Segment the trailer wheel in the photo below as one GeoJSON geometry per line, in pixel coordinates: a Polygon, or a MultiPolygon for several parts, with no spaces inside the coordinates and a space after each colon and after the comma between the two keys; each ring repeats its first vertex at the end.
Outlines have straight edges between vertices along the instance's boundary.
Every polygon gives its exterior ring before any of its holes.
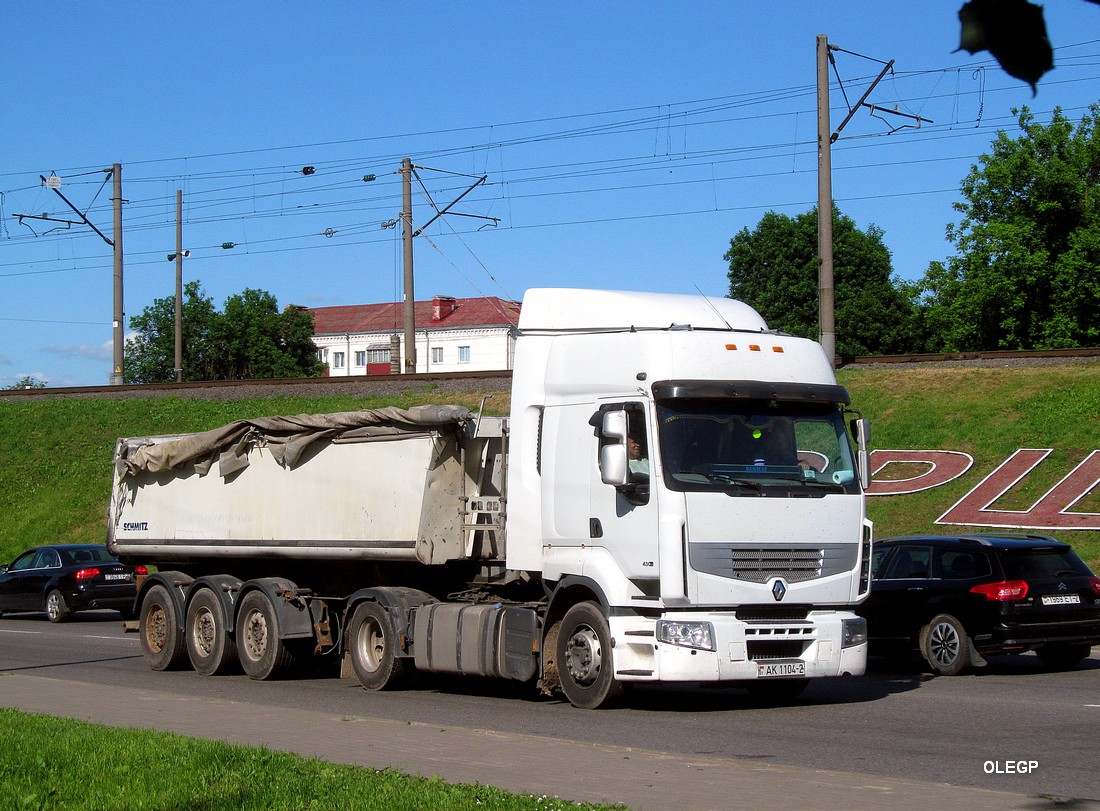
{"type": "Polygon", "coordinates": [[[586,709],[595,709],[611,707],[620,702],[624,694],[623,684],[614,678],[613,655],[609,625],[598,605],[592,602],[582,602],[571,607],[563,617],[556,645],[556,661],[562,689],[570,702],[575,706],[586,709]]]}
{"type": "Polygon", "coordinates": [[[208,588],[202,588],[195,594],[188,608],[185,623],[185,640],[187,653],[194,668],[200,674],[209,676],[225,672],[237,662],[237,651],[229,635],[229,622],[222,604],[215,593],[208,588]]]}
{"type": "Polygon", "coordinates": [[[348,629],[348,645],[354,669],[361,685],[368,690],[396,689],[406,683],[411,678],[411,668],[408,659],[396,657],[396,633],[387,609],[376,602],[366,601],[355,608],[348,629]]]}
{"type": "Polygon", "coordinates": [[[240,664],[249,677],[256,680],[265,680],[278,677],[296,663],[297,658],[285,641],[281,639],[278,618],[274,607],[267,595],[260,591],[249,591],[240,602],[236,625],[236,646],[240,664]]]}
{"type": "Polygon", "coordinates": [[[151,587],[142,600],[139,618],[139,634],[143,655],[151,669],[159,671],[178,668],[186,662],[182,625],[176,609],[176,605],[166,587],[158,584],[151,587]]]}

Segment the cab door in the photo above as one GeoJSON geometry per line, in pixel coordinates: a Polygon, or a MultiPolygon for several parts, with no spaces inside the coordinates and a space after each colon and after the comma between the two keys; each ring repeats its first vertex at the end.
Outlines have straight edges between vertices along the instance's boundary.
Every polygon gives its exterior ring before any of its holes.
{"type": "Polygon", "coordinates": [[[644,401],[619,401],[602,404],[591,417],[597,435],[594,449],[595,471],[590,487],[590,544],[608,549],[625,576],[647,595],[659,595],[658,513],[656,493],[651,493],[651,478],[655,473],[651,450],[654,446],[648,404],[644,401]],[[613,468],[622,464],[625,454],[625,482],[621,476],[611,483],[606,481],[613,468]]]}

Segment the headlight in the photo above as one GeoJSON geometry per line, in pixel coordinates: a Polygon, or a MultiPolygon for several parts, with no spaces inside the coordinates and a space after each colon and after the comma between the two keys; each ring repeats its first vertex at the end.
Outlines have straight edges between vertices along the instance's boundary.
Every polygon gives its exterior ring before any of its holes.
{"type": "Polygon", "coordinates": [[[843,637],[842,648],[848,648],[863,644],[867,642],[867,626],[866,619],[859,617],[860,618],[847,619],[843,620],[843,637]]]}
{"type": "Polygon", "coordinates": [[[669,620],[659,620],[657,624],[657,637],[659,641],[678,646],[707,650],[715,650],[713,625],[709,622],[681,622],[669,620]]]}

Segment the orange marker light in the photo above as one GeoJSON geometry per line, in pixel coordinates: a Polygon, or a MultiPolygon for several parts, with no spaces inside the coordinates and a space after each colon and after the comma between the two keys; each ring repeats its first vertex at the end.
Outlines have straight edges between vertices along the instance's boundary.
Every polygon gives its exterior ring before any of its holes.
{"type": "Polygon", "coordinates": [[[757,352],[761,350],[761,347],[758,345],[750,344],[749,346],[749,350],[757,352]]]}
{"type": "Polygon", "coordinates": [[[737,345],[735,344],[726,344],[725,347],[726,350],[735,350],[737,349],[737,345]]]}

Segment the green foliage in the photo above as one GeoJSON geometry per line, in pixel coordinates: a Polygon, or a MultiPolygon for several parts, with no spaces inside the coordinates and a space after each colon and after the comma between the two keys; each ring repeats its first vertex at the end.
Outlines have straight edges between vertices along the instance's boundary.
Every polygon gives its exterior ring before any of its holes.
{"type": "MultiPolygon", "coordinates": [[[[228,298],[221,313],[216,310],[211,299],[204,294],[198,281],[186,284],[182,315],[184,380],[263,379],[320,376],[325,366],[316,358],[316,349],[312,342],[313,321],[311,313],[292,306],[280,312],[276,298],[266,291],[250,289],[228,298]]],[[[128,340],[125,373],[126,383],[161,383],[175,381],[174,362],[174,296],[158,299],[139,316],[132,317],[130,327],[138,333],[128,340]]]]}
{"type": "Polygon", "coordinates": [[[1100,155],[1100,105],[1093,105],[1076,127],[1056,109],[1049,125],[1038,124],[1028,110],[1017,111],[1020,133],[1015,139],[1002,131],[961,185],[964,200],[954,205],[963,216],[961,222],[947,227],[947,236],[959,252],[945,263],[933,262],[920,286],[926,318],[941,350],[956,351],[1077,347],[1100,345],[1100,155]]]}
{"type": "MultiPolygon", "coordinates": [[[[724,258],[729,262],[730,297],[746,302],[759,312],[771,328],[802,337],[818,338],[818,282],[817,209],[794,217],[768,212],[753,231],[744,228],[732,240],[724,258]]],[[[892,267],[881,229],[873,225],[861,232],[852,219],[833,209],[835,314],[838,356],[899,353],[919,349],[914,345],[915,313],[908,289],[891,278],[892,267]]]]}
{"type": "Polygon", "coordinates": [[[10,386],[0,387],[0,390],[18,390],[41,389],[46,387],[46,382],[38,380],[32,376],[27,375],[22,378],[10,386]]]}
{"type": "Polygon", "coordinates": [[[567,808],[613,811],[623,806],[581,806],[560,800],[548,804],[545,797],[513,794],[482,784],[449,784],[440,779],[406,776],[391,769],[380,770],[308,759],[296,755],[146,730],[113,728],[0,708],[0,723],[5,731],[5,745],[0,751],[1,806],[18,809],[205,809],[209,811],[323,809],[417,811],[421,809],[472,809],[495,811],[554,811],[567,808]]]}
{"type": "MultiPolygon", "coordinates": [[[[175,297],[165,297],[156,300],[139,315],[131,318],[130,327],[137,334],[127,339],[124,376],[126,383],[166,383],[175,381],[175,297]]],[[[211,352],[210,331],[217,315],[212,299],[205,295],[198,280],[185,284],[181,313],[183,379],[189,381],[211,379],[211,352]]]]}

